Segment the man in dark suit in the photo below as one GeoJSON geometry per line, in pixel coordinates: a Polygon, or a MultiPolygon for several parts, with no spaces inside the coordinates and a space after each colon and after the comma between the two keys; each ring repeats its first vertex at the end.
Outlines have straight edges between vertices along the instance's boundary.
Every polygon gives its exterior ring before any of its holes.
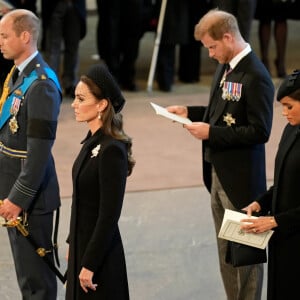
{"type": "MultiPolygon", "coordinates": [[[[40,21],[30,10],[16,9],[6,14],[0,21],[0,47],[4,58],[13,60],[15,65],[5,81],[0,103],[0,199],[4,201],[0,206],[0,215],[10,222],[15,221],[18,217],[22,217],[22,222],[38,246],[46,250],[49,260],[53,262],[53,245],[52,241],[53,213],[60,205],[59,188],[54,162],[51,151],[55,139],[58,117],[61,101],[60,87],[56,75],[45,62],[37,50],[37,44],[39,33],[40,21]]],[[[57,294],[57,285],[55,275],[41,257],[39,257],[30,243],[16,228],[10,227],[8,232],[19,285],[24,300],[56,300],[57,294]]]]}
{"type": "MultiPolygon", "coordinates": [[[[265,149],[264,145],[268,140],[271,131],[273,108],[274,88],[269,74],[261,62],[242,37],[239,31],[236,18],[231,14],[223,11],[213,10],[202,17],[195,29],[195,38],[203,43],[204,47],[208,49],[210,56],[219,62],[212,84],[210,99],[208,107],[192,107],[174,106],[168,107],[169,111],[191,119],[194,123],[184,126],[193,136],[203,141],[203,171],[205,185],[211,194],[211,204],[216,233],[219,233],[225,209],[239,210],[246,206],[260,194],[266,190],[265,157],[265,149]]],[[[259,264],[236,268],[226,263],[227,241],[222,239],[217,239],[220,266],[222,278],[228,299],[257,300],[261,298],[263,271],[263,265],[259,264]]]]}

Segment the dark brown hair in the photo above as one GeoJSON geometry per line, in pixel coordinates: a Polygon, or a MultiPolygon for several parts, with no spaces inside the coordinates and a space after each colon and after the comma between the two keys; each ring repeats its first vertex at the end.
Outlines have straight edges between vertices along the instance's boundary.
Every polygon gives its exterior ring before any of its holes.
{"type": "MultiPolygon", "coordinates": [[[[101,118],[103,124],[102,129],[104,133],[124,142],[127,146],[128,160],[128,177],[132,172],[132,170],[135,164],[135,161],[132,156],[132,139],[124,132],[123,127],[123,117],[121,113],[115,113],[113,106],[109,98],[106,97],[108,104],[106,108],[103,112],[101,118]]],[[[84,75],[80,77],[80,81],[86,84],[91,92],[99,102],[100,101],[105,98],[104,97],[102,92],[99,86],[92,81],[89,77],[84,75]]]]}
{"type": "Polygon", "coordinates": [[[238,25],[237,20],[234,15],[217,9],[211,10],[202,17],[199,22],[195,27],[195,36],[196,40],[201,40],[205,34],[208,34],[212,39],[217,40],[221,40],[226,32],[236,36],[240,36],[240,33],[238,25]]]}

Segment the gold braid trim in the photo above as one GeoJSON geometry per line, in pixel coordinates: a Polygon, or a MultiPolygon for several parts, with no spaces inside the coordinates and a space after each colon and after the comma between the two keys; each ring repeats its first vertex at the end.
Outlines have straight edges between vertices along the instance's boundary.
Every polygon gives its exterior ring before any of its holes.
{"type": "Polygon", "coordinates": [[[14,65],[8,74],[6,78],[4,83],[3,88],[2,94],[0,100],[0,114],[1,116],[3,106],[8,96],[10,91],[8,83],[9,83],[10,78],[11,78],[14,71],[16,67],[15,65],[14,65]]]}

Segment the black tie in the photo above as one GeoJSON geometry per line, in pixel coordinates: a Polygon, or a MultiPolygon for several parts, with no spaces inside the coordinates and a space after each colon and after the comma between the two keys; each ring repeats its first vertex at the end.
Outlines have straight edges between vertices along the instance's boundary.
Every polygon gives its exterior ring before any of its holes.
{"type": "Polygon", "coordinates": [[[230,65],[229,63],[226,69],[226,76],[228,76],[233,70],[230,65]]]}
{"type": "Polygon", "coordinates": [[[19,69],[16,67],[12,75],[12,81],[14,85],[19,75],[19,69]]]}

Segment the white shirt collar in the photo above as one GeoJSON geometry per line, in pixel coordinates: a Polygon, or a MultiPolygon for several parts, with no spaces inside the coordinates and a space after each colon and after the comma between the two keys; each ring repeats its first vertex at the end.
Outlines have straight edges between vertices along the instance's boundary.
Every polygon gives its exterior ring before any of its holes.
{"type": "Polygon", "coordinates": [[[18,69],[20,73],[24,70],[29,63],[38,53],[38,51],[36,51],[31,55],[19,65],[15,67],[19,68],[18,69]]]}
{"type": "Polygon", "coordinates": [[[243,58],[252,51],[250,44],[247,43],[246,47],[232,59],[229,63],[231,69],[234,69],[236,66],[241,60],[243,58]]]}

